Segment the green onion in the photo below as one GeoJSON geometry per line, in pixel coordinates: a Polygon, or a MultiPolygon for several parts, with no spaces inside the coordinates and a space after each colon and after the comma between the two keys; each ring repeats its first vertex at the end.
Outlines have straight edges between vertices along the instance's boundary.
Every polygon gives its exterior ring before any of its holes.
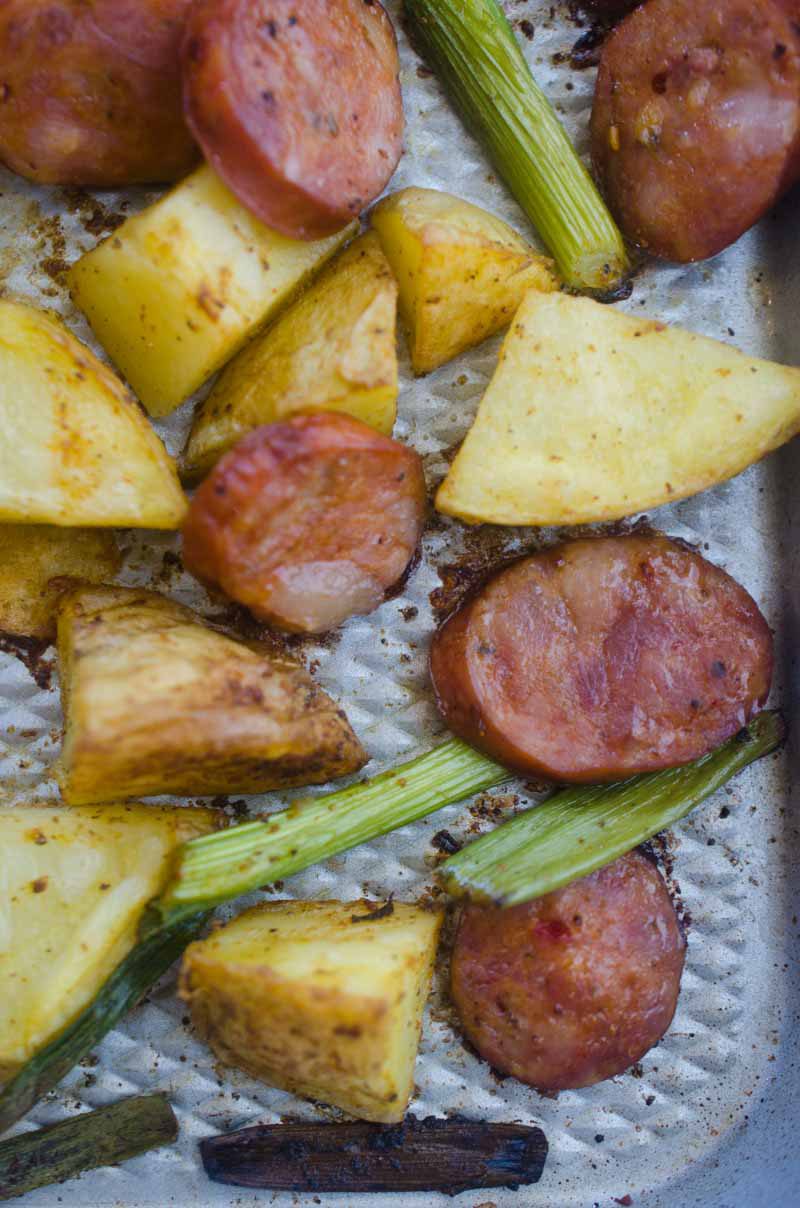
{"type": "Polygon", "coordinates": [[[119,965],[95,998],[68,1027],[33,1056],[0,1093],[0,1135],[16,1122],[103,1038],[165,972],[200,931],[207,917],[196,913],[192,916],[139,943],[119,965]]]}
{"type": "Polygon", "coordinates": [[[748,764],[775,749],[784,738],[784,725],[779,713],[766,711],[732,739],[695,763],[611,785],[579,787],[560,791],[540,805],[522,813],[453,855],[440,866],[438,873],[449,893],[510,907],[547,894],[606,865],[665,828],[671,826],[748,764]]]}
{"type": "Polygon", "coordinates": [[[447,805],[512,778],[510,772],[456,739],[449,739],[424,755],[373,778],[320,798],[297,803],[286,811],[188,842],[179,851],[173,876],[162,896],[150,905],[143,921],[145,933],[183,918],[186,914],[206,909],[290,875],[387,832],[409,824],[447,805]]]}
{"type": "Polygon", "coordinates": [[[554,258],[565,283],[576,290],[609,294],[619,290],[630,267],[623,239],[602,198],[544,94],[536,84],[508,22],[496,0],[404,0],[413,37],[474,131],[486,146],[498,170],[554,258]]]}
{"type": "Polygon", "coordinates": [[[178,1134],[177,1120],[164,1095],[157,1094],[128,1099],[39,1130],[24,1133],[0,1144],[0,1200],[11,1199],[43,1186],[73,1178],[85,1171],[121,1162],[157,1147],[174,1142],[178,1134]]]}

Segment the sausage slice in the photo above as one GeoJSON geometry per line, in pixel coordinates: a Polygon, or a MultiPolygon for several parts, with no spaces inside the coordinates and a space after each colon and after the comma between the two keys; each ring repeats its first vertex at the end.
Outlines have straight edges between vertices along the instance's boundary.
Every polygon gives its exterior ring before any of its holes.
{"type": "Polygon", "coordinates": [[[188,172],[199,153],[183,117],[179,51],[185,19],[192,0],[5,0],[0,6],[0,157],[14,172],[39,183],[102,188],[173,180],[188,172]]]}
{"type": "Polygon", "coordinates": [[[403,117],[396,38],[391,22],[377,0],[198,0],[194,7],[184,42],[185,107],[188,121],[209,162],[246,207],[273,229],[293,238],[316,239],[340,229],[380,193],[394,171],[401,152],[403,117]]]}
{"type": "Polygon", "coordinates": [[[520,561],[495,577],[439,629],[431,648],[431,670],[438,706],[450,730],[511,769],[560,782],[609,781],[685,763],[702,756],[736,732],[768,698],[773,663],[771,631],[753,600],[731,577],[687,547],[660,536],[627,535],[574,541],[520,561]]]}
{"type": "Polygon", "coordinates": [[[219,462],[194,496],[183,531],[185,566],[202,581],[219,586],[228,596],[247,606],[258,618],[290,632],[321,632],[334,627],[353,614],[370,612],[384,601],[387,590],[402,577],[415,553],[422,532],[426,495],[421,459],[416,452],[344,414],[322,413],[256,428],[219,462]]]}
{"type": "Polygon", "coordinates": [[[591,122],[592,160],[610,205],[626,235],[656,255],[684,263],[713,256],[740,237],[780,198],[800,172],[800,3],[796,0],[650,0],[620,23],[606,41],[602,50],[591,122]]]}
{"type": "Polygon", "coordinates": [[[466,1035],[482,1057],[498,1069],[544,1091],[585,1087],[624,1072],[662,1038],[674,1016],[685,958],[685,942],[669,893],[657,868],[636,851],[593,874],[533,902],[507,909],[469,905],[462,914],[451,963],[451,992],[466,1035]]]}

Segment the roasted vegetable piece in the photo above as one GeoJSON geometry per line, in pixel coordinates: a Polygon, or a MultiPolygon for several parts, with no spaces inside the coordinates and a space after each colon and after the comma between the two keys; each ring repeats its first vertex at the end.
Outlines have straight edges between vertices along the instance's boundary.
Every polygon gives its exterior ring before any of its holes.
{"type": "Polygon", "coordinates": [[[147,991],[161,978],[208,921],[207,914],[193,914],[137,943],[104,983],[97,995],[67,1027],[33,1056],[0,1092],[0,1134],[23,1117],[37,1101],[54,1088],[65,1074],[93,1048],[139,1001],[147,991]]]}
{"type": "Polygon", "coordinates": [[[196,613],[155,593],[129,588],[84,588],[63,597],[58,622],[58,644],[66,728],[59,774],[62,795],[70,805],[168,793],[206,795],[237,792],[258,792],[301,784],[320,783],[357,770],[367,759],[344,714],[299,665],[287,659],[242,644],[202,624],[196,613]]]}
{"type": "Polygon", "coordinates": [[[378,0],[213,0],[196,0],[187,27],[183,56],[187,119],[209,162],[246,207],[268,225],[292,238],[317,239],[340,229],[381,192],[394,171],[402,150],[403,114],[396,41],[392,25],[378,0]]]}
{"type": "Polygon", "coordinates": [[[592,179],[571,144],[553,109],[535,81],[498,0],[403,0],[413,38],[488,151],[498,171],[537,230],[568,287],[607,294],[620,290],[630,267],[622,238],[592,179]]]}
{"type": "Polygon", "coordinates": [[[192,478],[207,471],[229,447],[256,426],[319,411],[343,411],[390,436],[396,415],[397,390],[396,323],[397,285],[375,234],[366,234],[357,240],[331,263],[307,292],[265,332],[259,335],[227,366],[211,393],[198,407],[184,457],[184,469],[192,478]]]}
{"type": "Polygon", "coordinates": [[[63,577],[73,577],[90,582],[100,582],[114,578],[121,565],[121,558],[113,533],[102,529],[76,529],[45,525],[1,524],[0,533],[0,632],[43,639],[54,637],[56,629],[56,610],[61,588],[58,580],[63,577]]]}
{"type": "Polygon", "coordinates": [[[500,362],[479,407],[477,417],[436,497],[437,509],[468,521],[506,524],[567,525],[619,518],[694,494],[733,476],[800,431],[800,370],[748,357],[728,345],[579,298],[529,291],[501,350],[500,362]]]}
{"type": "Polygon", "coordinates": [[[387,1127],[356,1123],[329,1125],[305,1123],[254,1126],[229,1134],[206,1138],[200,1144],[203,1165],[210,1179],[219,1183],[267,1189],[318,1192],[404,1192],[435,1190],[449,1195],[473,1188],[514,1187],[539,1181],[548,1150],[544,1134],[538,1127],[428,1118],[419,1122],[412,1115],[399,1126],[387,1127]]]}
{"type": "Polygon", "coordinates": [[[622,1073],[663,1037],[675,1013],[685,955],[685,942],[670,896],[657,868],[642,855],[633,851],[605,868],[554,893],[524,905],[506,909],[476,905],[467,906],[461,918],[451,963],[451,993],[467,1038],[494,1068],[545,1091],[583,1087],[622,1073]]]}
{"type": "Polygon", "coordinates": [[[150,907],[142,925],[145,934],[253,890],[267,882],[285,878],[323,860],[421,818],[446,805],[507,781],[511,773],[455,739],[448,739],[430,751],[370,779],[309,801],[301,801],[266,820],[231,827],[227,842],[189,842],[181,851],[168,887],[150,907]]]}
{"type": "Polygon", "coordinates": [[[178,527],[187,506],[171,459],[134,400],[114,374],[72,335],[55,315],[18,303],[0,299],[0,421],[3,437],[0,453],[0,520],[75,526],[122,526],[167,529],[178,527]]]}
{"type": "Polygon", "coordinates": [[[551,263],[504,222],[478,207],[449,194],[435,190],[411,187],[389,195],[372,211],[371,224],[377,232],[399,284],[401,313],[408,329],[412,366],[417,375],[430,371],[508,325],[528,288],[550,291],[558,287],[551,263]]]}
{"type": "Polygon", "coordinates": [[[256,907],[187,949],[182,966],[180,991],[197,1029],[223,1063],[236,1066],[270,1084],[332,1104],[369,1121],[394,1122],[402,1119],[413,1089],[414,1066],[442,917],[439,911],[391,901],[385,904],[356,901],[272,902],[256,907]]]}
{"type": "Polygon", "coordinates": [[[764,712],[722,746],[694,763],[608,785],[583,786],[561,790],[533,809],[527,810],[471,843],[443,863],[436,872],[451,894],[508,906],[517,905],[549,893],[604,866],[674,824],[751,763],[775,750],[785,738],[785,726],[779,713],[764,712]]]}
{"type": "Polygon", "coordinates": [[[13,170],[38,183],[105,188],[177,179],[189,171],[199,154],[183,116],[179,51],[185,17],[192,0],[35,0],[5,0],[0,9],[0,78],[4,82],[0,113],[0,158],[13,170]]]}
{"type": "Polygon", "coordinates": [[[101,810],[90,808],[64,809],[48,806],[0,808],[0,847],[3,862],[2,943],[0,947],[0,980],[4,988],[0,1001],[0,1081],[10,1077],[94,998],[103,983],[135,943],[138,921],[146,902],[164,887],[172,854],[182,842],[215,829],[220,816],[215,811],[195,809],[170,810],[136,805],[107,805],[101,810]]]}
{"type": "Polygon", "coordinates": [[[225,455],[195,494],[183,531],[185,567],[202,581],[219,587],[233,599],[247,606],[257,617],[289,632],[324,632],[352,615],[376,609],[409,566],[421,537],[426,500],[422,460],[416,452],[344,414],[322,413],[257,428],[225,455]]]}
{"type": "Polygon", "coordinates": [[[627,535],[567,542],[520,561],[494,577],[438,630],[431,647],[431,672],[438,706],[449,729],[494,759],[525,774],[566,782],[611,781],[696,760],[739,730],[766,701],[772,678],[773,646],[770,629],[754,601],[736,581],[690,548],[660,535],[627,535]]]}
{"type": "Polygon", "coordinates": [[[350,227],[314,244],[290,240],[269,229],[250,215],[205,164],[153,205],[129,219],[108,238],[73,264],[67,276],[74,303],[85,313],[102,345],[152,416],[168,415],[244,345],[260,326],[273,316],[353,232],[350,227]]]}
{"type": "Polygon", "coordinates": [[[62,1122],[20,1135],[0,1144],[0,1200],[14,1198],[42,1186],[63,1182],[97,1167],[114,1165],[153,1149],[174,1142],[178,1134],[177,1120],[165,1096],[158,1094],[127,1099],[62,1122]]]}
{"type": "Polygon", "coordinates": [[[610,204],[626,235],[658,256],[682,262],[711,257],[736,240],[768,210],[797,178],[800,168],[800,8],[795,0],[730,0],[701,3],[691,0],[650,0],[622,22],[605,42],[600,61],[591,125],[593,164],[610,204]]]}

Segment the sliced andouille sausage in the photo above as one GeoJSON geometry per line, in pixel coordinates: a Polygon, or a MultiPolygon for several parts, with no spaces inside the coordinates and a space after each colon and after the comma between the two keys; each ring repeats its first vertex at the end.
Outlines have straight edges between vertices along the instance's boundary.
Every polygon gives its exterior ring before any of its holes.
{"type": "Polygon", "coordinates": [[[378,0],[197,0],[187,27],[183,50],[186,117],[209,162],[242,203],[268,226],[293,238],[318,239],[341,228],[380,193],[394,171],[402,149],[403,114],[396,40],[392,24],[378,0]]]}
{"type": "Polygon", "coordinates": [[[37,183],[103,188],[174,180],[189,171],[199,153],[183,117],[179,52],[185,19],[192,0],[4,0],[0,7],[0,157],[10,169],[37,183]]]}
{"type": "Polygon", "coordinates": [[[450,730],[511,769],[560,782],[601,782],[686,763],[702,756],[739,730],[768,698],[773,664],[771,632],[753,599],[730,576],[689,548],[664,536],[628,535],[572,541],[518,562],[496,576],[445,622],[432,640],[431,670],[438,706],[450,730]]]}
{"type": "Polygon", "coordinates": [[[337,626],[349,616],[373,611],[407,570],[421,537],[426,501],[424,474],[418,453],[343,413],[320,413],[256,428],[220,461],[195,494],[183,530],[185,567],[201,581],[218,586],[231,598],[245,605],[257,617],[289,632],[322,632],[337,626]]]}
{"type": "Polygon", "coordinates": [[[800,5],[796,0],[649,0],[620,23],[603,45],[591,122],[591,142],[594,167],[611,208],[627,236],[657,256],[682,263],[712,257],[740,237],[781,197],[800,171],[800,5]]]}
{"type": "Polygon", "coordinates": [[[482,1057],[496,1069],[544,1091],[584,1087],[624,1072],[661,1039],[673,1020],[685,958],[685,940],[668,890],[657,868],[639,852],[632,852],[606,867],[540,899],[510,909],[469,904],[462,913],[451,962],[451,992],[466,1035],[482,1057]]]}

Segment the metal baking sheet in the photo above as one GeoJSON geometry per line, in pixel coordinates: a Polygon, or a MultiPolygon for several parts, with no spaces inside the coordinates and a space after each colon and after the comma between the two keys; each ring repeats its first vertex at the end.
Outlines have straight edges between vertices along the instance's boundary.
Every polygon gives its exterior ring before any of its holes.
{"type": "MultiPolygon", "coordinates": [[[[511,1079],[501,1081],[462,1046],[452,1025],[441,966],[424,1028],[412,1111],[419,1116],[458,1113],[479,1120],[534,1122],[543,1126],[552,1147],[543,1178],[533,1189],[464,1193],[456,1202],[468,1208],[588,1208],[632,1203],[643,1208],[745,1208],[767,1201],[784,1207],[798,1202],[800,1159],[794,1128],[798,1051],[798,828],[792,789],[798,754],[796,739],[692,814],[663,844],[672,881],[690,923],[688,959],[678,1011],[667,1038],[627,1074],[587,1090],[545,1097],[511,1079]]],[[[219,1065],[192,1034],[169,977],[20,1127],[49,1123],[139,1091],[165,1090],[180,1117],[178,1145],[28,1196],[30,1208],[260,1205],[365,1208],[377,1197],[256,1193],[210,1184],[198,1164],[197,1141],[218,1131],[289,1118],[333,1120],[336,1112],[306,1103],[219,1065]]],[[[295,651],[344,706],[372,756],[371,772],[422,751],[441,733],[427,680],[426,653],[437,612],[463,581],[504,553],[554,536],[521,530],[473,529],[432,515],[422,559],[402,593],[368,618],[355,618],[327,641],[296,643],[295,651]]],[[[626,309],[686,326],[760,355],[800,364],[800,242],[796,195],[733,248],[703,266],[652,268],[639,277],[626,309]]],[[[773,700],[793,714],[799,590],[800,445],[796,442],[730,483],[650,515],[660,528],[697,542],[755,595],[776,631],[779,661],[773,700]]],[[[62,287],[65,266],[153,194],[90,197],[34,188],[5,173],[0,179],[0,273],[7,293],[55,308],[83,338],[89,334],[62,287]]],[[[395,895],[408,900],[430,890],[436,853],[430,840],[444,826],[457,837],[476,833],[528,799],[518,788],[476,803],[465,803],[300,875],[274,892],[306,898],[395,895]]],[[[527,224],[407,43],[396,2],[389,5],[400,36],[408,127],[406,151],[392,187],[415,184],[446,189],[484,205],[525,232],[527,224]]],[[[0,654],[0,773],[6,797],[54,797],[49,770],[58,749],[59,707],[52,652],[36,665],[40,688],[20,660],[0,654]]],[[[398,433],[423,453],[431,487],[440,479],[494,367],[499,341],[493,340],[420,381],[411,377],[403,348],[398,433]]],[[[572,68],[568,54],[581,32],[564,8],[513,0],[505,4],[532,66],[584,151],[593,73],[572,68]]],[[[125,581],[151,584],[217,618],[225,611],[179,570],[174,537],[147,533],[125,537],[125,581]]],[[[191,413],[188,403],[159,428],[174,453],[180,449],[191,413]]],[[[381,1196],[384,1208],[434,1208],[453,1202],[444,1196],[381,1196]]],[[[253,810],[284,802],[285,797],[249,800],[253,810]]]]}

